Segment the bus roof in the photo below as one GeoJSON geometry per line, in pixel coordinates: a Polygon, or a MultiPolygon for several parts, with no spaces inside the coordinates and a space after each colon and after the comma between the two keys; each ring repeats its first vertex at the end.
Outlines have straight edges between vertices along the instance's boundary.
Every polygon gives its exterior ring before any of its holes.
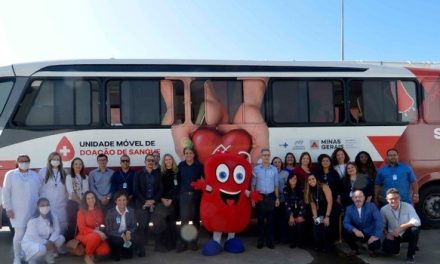
{"type": "Polygon", "coordinates": [[[10,66],[0,67],[0,77],[5,76],[97,76],[160,76],[169,77],[173,76],[215,77],[230,77],[231,75],[241,77],[339,77],[414,77],[406,68],[426,68],[440,70],[440,63],[383,62],[353,61],[252,61],[230,60],[175,60],[111,59],[100,59],[98,60],[77,60],[51,61],[15,64],[10,66]]]}

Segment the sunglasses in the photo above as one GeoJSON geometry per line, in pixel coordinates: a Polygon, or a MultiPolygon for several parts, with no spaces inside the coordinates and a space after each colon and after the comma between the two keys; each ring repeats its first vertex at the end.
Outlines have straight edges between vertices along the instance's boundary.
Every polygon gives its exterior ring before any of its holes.
{"type": "Polygon", "coordinates": [[[129,160],[122,160],[119,162],[124,163],[129,163],[131,161],[129,160]]]}

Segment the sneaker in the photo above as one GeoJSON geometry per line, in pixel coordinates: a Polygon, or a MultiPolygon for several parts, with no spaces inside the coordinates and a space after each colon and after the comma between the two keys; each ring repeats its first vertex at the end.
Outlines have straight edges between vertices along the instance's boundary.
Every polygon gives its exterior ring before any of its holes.
{"type": "Polygon", "coordinates": [[[407,258],[407,263],[410,264],[414,264],[415,262],[414,256],[411,256],[407,258]]]}

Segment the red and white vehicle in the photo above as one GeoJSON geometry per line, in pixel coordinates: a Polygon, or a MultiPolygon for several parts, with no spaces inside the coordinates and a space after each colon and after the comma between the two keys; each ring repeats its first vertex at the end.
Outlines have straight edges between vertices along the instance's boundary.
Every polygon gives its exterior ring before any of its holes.
{"type": "Polygon", "coordinates": [[[430,64],[367,63],[353,62],[269,62],[213,61],[137,60],[88,60],[84,61],[62,61],[22,64],[0,67],[0,183],[7,171],[15,167],[17,154],[26,153],[31,157],[31,167],[36,168],[44,167],[49,152],[57,151],[62,154],[65,167],[69,167],[72,159],[77,156],[83,158],[88,169],[96,166],[95,158],[98,153],[108,154],[110,166],[117,166],[119,156],[124,153],[131,155],[133,166],[142,166],[145,154],[156,151],[181,157],[183,147],[193,145],[198,156],[202,161],[220,144],[234,151],[248,151],[255,162],[262,147],[269,146],[274,155],[284,157],[285,153],[292,152],[297,156],[304,151],[310,152],[314,160],[321,153],[331,154],[335,147],[344,147],[352,158],[361,150],[369,152],[376,163],[381,164],[385,158],[387,149],[393,147],[399,149],[401,161],[409,163],[415,170],[420,188],[420,202],[417,209],[426,226],[440,226],[440,65],[430,64]]]}

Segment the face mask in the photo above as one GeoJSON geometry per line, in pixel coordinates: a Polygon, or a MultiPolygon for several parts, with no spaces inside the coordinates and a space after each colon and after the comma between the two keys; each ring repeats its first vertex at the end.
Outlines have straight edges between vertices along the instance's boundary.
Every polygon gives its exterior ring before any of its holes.
{"type": "Polygon", "coordinates": [[[18,163],[18,165],[19,169],[24,170],[28,170],[30,166],[30,163],[28,162],[22,162],[18,163]]]}
{"type": "Polygon", "coordinates": [[[47,215],[49,213],[50,209],[50,207],[48,206],[41,206],[43,207],[39,207],[39,210],[40,214],[45,215],[47,215]]]}
{"type": "Polygon", "coordinates": [[[58,167],[60,165],[60,161],[58,160],[51,160],[50,163],[53,167],[58,167]]]}

